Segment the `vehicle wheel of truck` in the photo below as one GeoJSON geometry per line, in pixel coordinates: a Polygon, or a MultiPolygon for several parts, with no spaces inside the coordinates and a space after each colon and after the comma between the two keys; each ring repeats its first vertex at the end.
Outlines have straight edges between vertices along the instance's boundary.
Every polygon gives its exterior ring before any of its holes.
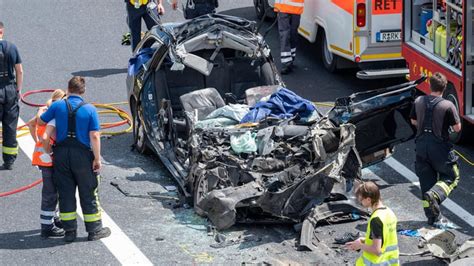
{"type": "Polygon", "coordinates": [[[137,104],[136,103],[135,108],[136,109],[132,112],[133,120],[133,132],[135,149],[140,153],[143,154],[151,154],[151,149],[149,148],[148,139],[145,132],[144,125],[142,125],[140,117],[142,117],[142,113],[141,106],[137,104]]]}
{"type": "MultiPolygon", "coordinates": [[[[445,91],[443,95],[443,98],[453,103],[459,115],[460,108],[459,103],[456,91],[454,87],[451,83],[448,83],[447,89],[445,91]]],[[[465,127],[469,125],[461,118],[462,125],[461,130],[460,132],[454,132],[454,131],[450,133],[449,138],[452,143],[462,143],[466,138],[466,132],[469,130],[465,127]]]]}
{"type": "Polygon", "coordinates": [[[337,69],[337,62],[338,56],[332,53],[329,49],[329,46],[324,30],[321,35],[322,42],[321,49],[321,55],[324,66],[328,71],[332,73],[336,71],[337,69]]]}

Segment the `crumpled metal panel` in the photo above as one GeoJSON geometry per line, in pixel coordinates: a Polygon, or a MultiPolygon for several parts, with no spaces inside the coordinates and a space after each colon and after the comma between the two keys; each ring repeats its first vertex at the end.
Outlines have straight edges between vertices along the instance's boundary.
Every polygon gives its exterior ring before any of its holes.
{"type": "Polygon", "coordinates": [[[347,123],[336,129],[329,120],[323,119],[311,126],[291,125],[287,121],[261,128],[240,129],[256,133],[259,151],[251,154],[236,154],[229,148],[230,136],[236,130],[202,130],[195,132],[199,136],[193,143],[199,147],[192,148],[199,153],[200,172],[199,187],[207,189],[207,193],[201,189],[195,203],[200,210],[220,229],[228,228],[242,218],[247,221],[252,218],[246,213],[238,214],[238,208],[247,208],[260,209],[263,216],[280,218],[285,221],[302,221],[314,207],[323,203],[333,192],[346,193],[349,186],[358,175],[361,164],[355,149],[355,126],[347,123]]]}
{"type": "Polygon", "coordinates": [[[203,200],[198,203],[198,206],[202,209],[206,211],[206,214],[215,226],[219,230],[228,228],[235,224],[236,214],[236,205],[241,201],[257,197],[262,195],[264,190],[258,182],[251,182],[244,185],[236,187],[229,187],[224,189],[211,191],[203,200]]]}

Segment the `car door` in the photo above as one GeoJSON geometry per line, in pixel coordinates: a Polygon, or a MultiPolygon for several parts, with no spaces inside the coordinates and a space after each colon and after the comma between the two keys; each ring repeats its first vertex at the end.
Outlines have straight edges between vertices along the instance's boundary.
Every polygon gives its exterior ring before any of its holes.
{"type": "Polygon", "coordinates": [[[328,116],[333,123],[338,126],[343,123],[351,123],[356,125],[356,147],[363,163],[364,167],[382,160],[390,155],[396,145],[410,140],[416,136],[416,128],[411,124],[409,116],[416,94],[416,86],[424,80],[424,78],[418,80],[387,88],[358,93],[351,95],[352,96],[337,99],[335,106],[329,113],[328,116]]]}
{"type": "Polygon", "coordinates": [[[139,99],[140,107],[142,112],[142,116],[146,132],[152,145],[156,147],[155,141],[159,139],[157,134],[159,106],[159,100],[161,91],[156,85],[156,73],[155,69],[158,67],[167,51],[167,47],[161,39],[159,35],[149,34],[142,41],[139,46],[143,49],[152,49],[153,51],[152,55],[149,60],[144,63],[142,68],[135,78],[137,84],[140,90],[137,94],[139,99]]]}

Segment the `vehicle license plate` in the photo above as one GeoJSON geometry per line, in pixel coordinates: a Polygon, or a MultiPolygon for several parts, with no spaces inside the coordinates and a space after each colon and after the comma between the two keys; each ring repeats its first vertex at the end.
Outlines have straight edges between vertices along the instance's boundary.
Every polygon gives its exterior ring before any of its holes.
{"type": "Polygon", "coordinates": [[[401,31],[388,31],[386,32],[377,32],[376,35],[376,41],[379,42],[385,42],[400,41],[401,39],[401,31]]]}

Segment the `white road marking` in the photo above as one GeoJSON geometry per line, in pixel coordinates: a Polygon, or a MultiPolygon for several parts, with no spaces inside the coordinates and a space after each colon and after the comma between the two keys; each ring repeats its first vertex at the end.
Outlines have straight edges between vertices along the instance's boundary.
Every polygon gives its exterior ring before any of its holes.
{"type": "MultiPolygon", "coordinates": [[[[414,173],[409,169],[405,166],[392,157],[388,157],[384,162],[393,169],[397,172],[415,185],[419,186],[418,178],[415,173],[414,173]]],[[[447,208],[454,214],[464,221],[472,227],[474,227],[474,216],[450,199],[448,197],[442,204],[447,208]]]]}
{"type": "MultiPolygon", "coordinates": [[[[133,264],[146,265],[153,265],[151,261],[147,258],[110,217],[103,209],[102,211],[102,218],[103,224],[111,229],[111,236],[101,240],[108,249],[122,265],[129,265],[133,264]]],[[[18,139],[19,146],[31,161],[35,143],[30,134],[18,139]]],[[[83,220],[82,211],[80,205],[79,198],[76,194],[77,206],[77,213],[83,220]]],[[[23,125],[26,123],[20,118],[17,125],[23,125]]]]}

